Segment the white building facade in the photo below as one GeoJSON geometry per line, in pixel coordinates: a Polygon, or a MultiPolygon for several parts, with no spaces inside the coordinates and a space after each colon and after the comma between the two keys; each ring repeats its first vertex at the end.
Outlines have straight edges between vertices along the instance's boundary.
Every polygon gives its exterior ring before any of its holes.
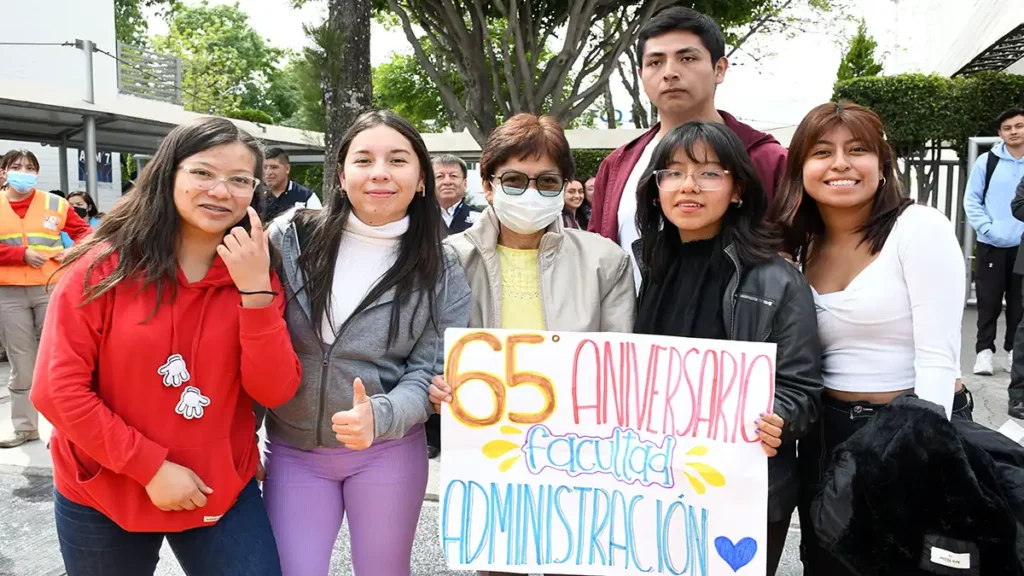
{"type": "MultiPolygon", "coordinates": [[[[4,21],[18,24],[5,27],[3,43],[48,44],[73,43],[77,39],[92,40],[97,48],[116,55],[114,8],[112,0],[34,0],[30,2],[3,2],[4,21]]],[[[0,45],[0,83],[14,83],[41,87],[62,95],[84,98],[86,87],[86,65],[83,51],[72,46],[28,45],[6,45],[0,45]]],[[[40,160],[39,189],[55,190],[60,188],[60,166],[58,148],[32,142],[0,139],[0,154],[16,147],[33,151],[40,160]]],[[[97,201],[102,211],[111,207],[121,195],[120,155],[99,149],[98,196],[97,201]]],[[[125,97],[118,94],[116,61],[112,58],[95,52],[93,66],[95,97],[97,101],[125,97]]],[[[68,149],[67,164],[69,191],[85,190],[84,151],[68,149]]]]}

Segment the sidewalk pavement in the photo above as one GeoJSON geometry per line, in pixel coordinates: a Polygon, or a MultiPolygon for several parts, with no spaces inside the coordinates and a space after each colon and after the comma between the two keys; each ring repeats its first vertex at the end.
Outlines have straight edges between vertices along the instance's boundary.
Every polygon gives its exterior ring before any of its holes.
{"type": "MultiPolygon", "coordinates": [[[[44,442],[33,442],[18,448],[0,450],[0,575],[35,576],[59,576],[64,574],[53,526],[52,509],[52,464],[44,442]]],[[[974,360],[974,343],[976,332],[976,312],[971,308],[965,312],[962,333],[961,365],[964,373],[963,377],[975,400],[974,419],[996,430],[1006,422],[1008,373],[1002,370],[1005,354],[997,354],[997,373],[989,377],[970,375],[974,360]]],[[[414,550],[413,575],[418,576],[468,574],[446,571],[438,540],[438,516],[439,460],[431,460],[429,481],[414,550]]],[[[800,572],[797,549],[799,536],[795,518],[778,576],[797,576],[800,572]]],[[[10,432],[10,406],[6,383],[9,373],[9,364],[0,364],[0,420],[0,436],[10,432]]],[[[347,527],[343,529],[335,548],[331,574],[351,574],[347,527]]],[[[178,576],[183,574],[165,544],[157,574],[178,576]]],[[[41,420],[41,436],[47,439],[52,427],[41,420]]],[[[1005,327],[1000,319],[1000,335],[1005,327]]]]}

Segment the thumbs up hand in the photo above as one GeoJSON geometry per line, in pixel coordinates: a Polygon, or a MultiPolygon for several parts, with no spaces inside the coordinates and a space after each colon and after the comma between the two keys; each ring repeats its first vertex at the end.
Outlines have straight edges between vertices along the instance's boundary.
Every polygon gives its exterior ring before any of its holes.
{"type": "Polygon", "coordinates": [[[372,406],[360,378],[356,378],[353,384],[353,405],[352,409],[335,413],[332,417],[332,429],[335,433],[338,441],[351,450],[362,450],[371,446],[374,439],[374,420],[372,406]]]}

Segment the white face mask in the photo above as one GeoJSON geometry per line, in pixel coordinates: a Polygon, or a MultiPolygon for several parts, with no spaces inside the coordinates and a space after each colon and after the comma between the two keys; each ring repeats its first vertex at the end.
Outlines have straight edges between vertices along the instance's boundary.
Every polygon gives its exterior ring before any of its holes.
{"type": "Polygon", "coordinates": [[[548,227],[562,212],[564,206],[563,193],[553,197],[542,196],[535,188],[529,188],[520,196],[511,196],[503,192],[500,183],[494,182],[495,187],[493,207],[501,223],[518,234],[533,234],[548,227]]]}

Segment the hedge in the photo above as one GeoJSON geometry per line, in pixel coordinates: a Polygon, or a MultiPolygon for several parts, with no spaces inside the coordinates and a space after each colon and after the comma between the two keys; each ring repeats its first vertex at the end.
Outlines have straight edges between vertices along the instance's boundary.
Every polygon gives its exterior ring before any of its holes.
{"type": "Polygon", "coordinates": [[[581,149],[572,151],[572,155],[575,163],[575,171],[577,176],[587,176],[591,177],[596,176],[599,167],[601,163],[613,150],[596,149],[581,149]]]}
{"type": "Polygon", "coordinates": [[[1024,106],[1024,76],[995,72],[984,72],[964,77],[948,78],[933,74],[903,74],[891,76],[866,77],[837,82],[834,88],[833,100],[850,100],[869,107],[879,114],[885,125],[888,140],[900,157],[908,157],[923,149],[929,141],[944,142],[956,149],[961,158],[965,157],[968,139],[975,136],[995,135],[997,131],[996,119],[1005,109],[1024,106]]]}

